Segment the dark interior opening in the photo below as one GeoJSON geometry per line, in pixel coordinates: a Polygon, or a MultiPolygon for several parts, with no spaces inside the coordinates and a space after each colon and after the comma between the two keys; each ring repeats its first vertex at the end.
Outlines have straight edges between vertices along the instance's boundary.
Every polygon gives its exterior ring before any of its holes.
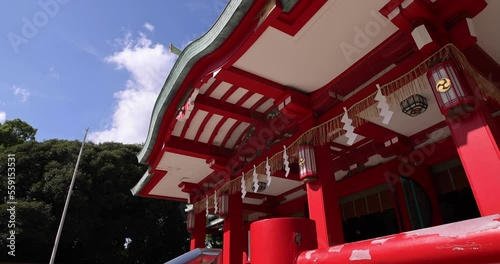
{"type": "Polygon", "coordinates": [[[480,213],[477,206],[476,202],[465,172],[459,158],[457,158],[435,166],[430,169],[432,182],[437,194],[441,212],[445,223],[449,223],[480,217],[480,213]]]}
{"type": "Polygon", "coordinates": [[[344,242],[352,242],[384,236],[394,234],[399,232],[397,220],[396,213],[394,208],[383,211],[369,214],[358,217],[348,219],[343,221],[344,242]]]}

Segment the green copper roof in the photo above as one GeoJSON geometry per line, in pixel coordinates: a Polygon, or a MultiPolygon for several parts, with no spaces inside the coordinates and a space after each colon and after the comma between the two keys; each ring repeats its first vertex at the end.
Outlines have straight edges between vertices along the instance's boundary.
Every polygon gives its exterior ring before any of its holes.
{"type": "Polygon", "coordinates": [[[298,0],[281,0],[283,11],[283,12],[287,13],[288,12],[297,4],[298,0]]]}
{"type": "Polygon", "coordinates": [[[228,37],[233,31],[245,15],[253,3],[253,0],[231,0],[215,24],[202,36],[188,45],[179,56],[172,69],[158,97],[153,110],[148,134],[143,148],[138,155],[138,162],[145,163],[153,148],[166,110],[171,103],[174,97],[185,78],[197,61],[218,48],[228,37]]]}

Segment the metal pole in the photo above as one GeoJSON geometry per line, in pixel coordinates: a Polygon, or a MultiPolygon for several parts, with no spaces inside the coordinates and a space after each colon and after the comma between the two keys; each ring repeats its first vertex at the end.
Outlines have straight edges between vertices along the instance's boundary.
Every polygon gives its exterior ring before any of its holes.
{"type": "Polygon", "coordinates": [[[73,188],[78,168],[87,135],[89,129],[87,128],[85,131],[84,139],[83,140],[75,167],[70,185],[64,207],[60,223],[56,237],[51,257],[50,262],[50,264],[54,264],[56,254],[64,222],[68,207],[73,188]]]}

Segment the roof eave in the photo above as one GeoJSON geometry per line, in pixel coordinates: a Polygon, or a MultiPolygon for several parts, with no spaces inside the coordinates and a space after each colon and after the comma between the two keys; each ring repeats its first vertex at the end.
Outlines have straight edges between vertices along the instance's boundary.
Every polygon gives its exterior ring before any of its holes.
{"type": "Polygon", "coordinates": [[[137,156],[140,163],[146,163],[154,147],[161,125],[166,110],[170,105],[179,88],[193,67],[200,59],[216,50],[230,35],[238,25],[252,5],[254,1],[240,0],[235,0],[229,2],[222,14],[213,26],[202,36],[188,45],[179,56],[169,74],[154,106],[147,137],[143,147],[137,156]]]}

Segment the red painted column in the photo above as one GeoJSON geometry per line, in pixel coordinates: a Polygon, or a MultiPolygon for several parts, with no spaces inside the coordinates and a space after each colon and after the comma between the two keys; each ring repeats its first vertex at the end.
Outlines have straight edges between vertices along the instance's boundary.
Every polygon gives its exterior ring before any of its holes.
{"type": "Polygon", "coordinates": [[[477,107],[474,111],[462,114],[458,119],[454,120],[447,119],[456,147],[473,192],[480,212],[482,216],[492,215],[500,212],[500,204],[498,201],[498,192],[500,188],[500,153],[498,143],[494,139],[499,136],[494,134],[497,130],[496,126],[489,112],[485,109],[484,104],[481,100],[476,100],[477,107]]]}
{"type": "Polygon", "coordinates": [[[242,200],[240,194],[236,193],[229,196],[229,201],[228,208],[229,212],[228,216],[224,221],[223,249],[223,264],[242,264],[243,254],[243,237],[242,204],[242,200]]]}
{"type": "Polygon", "coordinates": [[[191,235],[190,250],[192,250],[198,248],[205,248],[206,226],[206,217],[205,212],[200,212],[195,215],[195,226],[193,231],[191,235]]]}
{"type": "Polygon", "coordinates": [[[246,224],[243,224],[242,243],[243,247],[243,257],[242,262],[243,264],[248,263],[250,263],[248,259],[249,253],[249,243],[248,239],[249,235],[249,230],[250,228],[249,223],[244,223],[246,224]]]}
{"type": "Polygon", "coordinates": [[[317,239],[319,248],[327,248],[331,245],[341,244],[344,242],[343,235],[341,208],[334,188],[339,185],[335,182],[333,164],[331,157],[331,150],[326,146],[315,146],[315,152],[317,171],[317,180],[313,181],[307,183],[307,194],[310,219],[314,220],[316,224],[317,239]]]}

